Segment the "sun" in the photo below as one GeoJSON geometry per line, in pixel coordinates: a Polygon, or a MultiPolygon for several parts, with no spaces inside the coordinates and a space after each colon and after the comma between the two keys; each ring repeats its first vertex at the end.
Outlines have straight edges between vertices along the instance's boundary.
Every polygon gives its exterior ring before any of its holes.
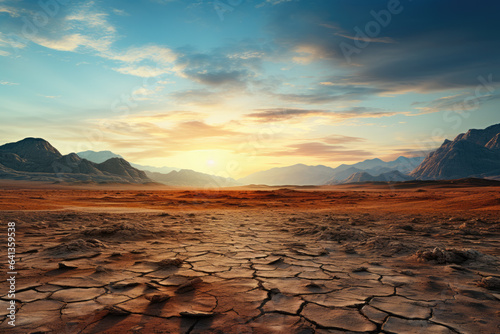
{"type": "Polygon", "coordinates": [[[212,159],[207,160],[207,165],[211,166],[215,165],[215,161],[212,159]]]}

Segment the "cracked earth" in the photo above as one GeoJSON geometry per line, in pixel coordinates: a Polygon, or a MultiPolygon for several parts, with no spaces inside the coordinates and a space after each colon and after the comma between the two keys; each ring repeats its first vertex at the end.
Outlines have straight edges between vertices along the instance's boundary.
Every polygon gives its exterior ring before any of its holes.
{"type": "MultiPolygon", "coordinates": [[[[325,209],[315,211],[277,207],[273,209],[198,210],[151,212],[91,212],[87,210],[41,211],[4,211],[0,213],[1,222],[16,221],[18,233],[17,319],[15,328],[8,328],[6,319],[8,300],[5,294],[0,299],[1,331],[11,333],[352,333],[496,333],[500,332],[499,283],[500,230],[497,212],[478,212],[458,215],[448,212],[428,212],[417,215],[401,212],[336,212],[325,209]]],[[[7,291],[7,284],[2,280],[0,291],[7,291]]]]}

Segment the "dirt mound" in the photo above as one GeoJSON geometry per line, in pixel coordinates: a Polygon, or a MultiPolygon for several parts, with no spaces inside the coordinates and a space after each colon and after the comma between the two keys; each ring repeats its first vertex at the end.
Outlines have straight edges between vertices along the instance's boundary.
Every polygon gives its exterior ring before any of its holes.
{"type": "Polygon", "coordinates": [[[152,227],[145,224],[125,222],[120,222],[98,227],[91,227],[84,230],[80,233],[80,237],[89,237],[106,239],[113,238],[123,240],[139,240],[157,238],[167,235],[167,231],[152,227]]]}
{"type": "Polygon", "coordinates": [[[440,264],[461,264],[469,260],[479,260],[484,259],[485,255],[475,250],[471,249],[462,249],[462,250],[450,248],[446,249],[442,249],[436,246],[432,251],[428,250],[419,250],[415,255],[418,261],[427,262],[431,261],[440,264]]]}
{"type": "Polygon", "coordinates": [[[408,242],[404,242],[400,239],[395,237],[378,237],[378,236],[369,239],[366,243],[367,248],[372,250],[379,251],[387,255],[403,254],[407,254],[415,251],[417,247],[413,244],[408,242]]]}
{"type": "Polygon", "coordinates": [[[295,235],[314,235],[318,240],[337,241],[363,241],[367,239],[367,234],[363,230],[354,228],[350,226],[337,226],[333,227],[324,225],[322,226],[318,225],[311,228],[300,228],[295,231],[295,235]]]}
{"type": "Polygon", "coordinates": [[[55,256],[71,254],[78,253],[83,253],[94,252],[107,247],[104,243],[99,240],[95,239],[86,240],[82,239],[78,239],[71,241],[62,243],[56,246],[50,247],[46,249],[48,253],[55,256]]]}

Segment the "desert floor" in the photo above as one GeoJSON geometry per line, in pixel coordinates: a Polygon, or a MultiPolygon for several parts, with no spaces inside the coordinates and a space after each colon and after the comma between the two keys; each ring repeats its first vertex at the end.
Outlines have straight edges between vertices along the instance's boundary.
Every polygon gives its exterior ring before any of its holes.
{"type": "Polygon", "coordinates": [[[82,188],[4,185],[0,191],[1,253],[7,262],[7,222],[16,222],[16,298],[18,308],[15,327],[8,326],[7,267],[1,266],[0,332],[5,333],[427,333],[500,333],[500,188],[457,185],[396,188],[382,185],[367,187],[233,189],[206,191],[175,189],[168,190],[110,187],[91,190],[82,188]]]}

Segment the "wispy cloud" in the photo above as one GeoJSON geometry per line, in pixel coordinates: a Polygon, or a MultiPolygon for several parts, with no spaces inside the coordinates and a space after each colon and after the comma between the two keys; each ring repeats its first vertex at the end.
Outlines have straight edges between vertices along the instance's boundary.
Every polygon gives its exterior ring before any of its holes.
{"type": "MultiPolygon", "coordinates": [[[[158,45],[149,45],[133,47],[124,50],[115,48],[114,44],[120,37],[115,26],[109,20],[109,14],[104,11],[93,0],[70,5],[63,11],[59,12],[57,17],[49,18],[48,26],[38,30],[36,34],[31,34],[29,37],[32,42],[53,50],[82,53],[92,52],[98,57],[117,62],[117,66],[112,68],[121,73],[141,77],[154,77],[171,71],[173,62],[177,59],[175,53],[169,48],[158,45]]],[[[0,33],[0,47],[4,46],[25,47],[24,43],[17,42],[15,46],[8,38],[0,33]]],[[[2,55],[8,55],[9,51],[3,50],[2,55]]]]}
{"type": "Polygon", "coordinates": [[[332,145],[321,142],[305,142],[289,145],[288,145],[286,150],[266,152],[262,155],[279,157],[290,156],[300,156],[306,158],[314,158],[325,161],[334,161],[338,160],[353,161],[367,159],[373,156],[373,153],[364,150],[350,149],[341,145],[332,145]]]}
{"type": "Polygon", "coordinates": [[[113,14],[120,16],[129,16],[131,15],[124,10],[122,9],[113,8],[112,10],[113,14]]]}
{"type": "Polygon", "coordinates": [[[269,122],[276,122],[285,121],[297,118],[300,119],[314,117],[323,117],[340,120],[352,118],[373,118],[388,117],[400,114],[408,115],[411,112],[395,112],[377,108],[357,107],[353,107],[349,109],[324,110],[318,109],[290,109],[286,108],[264,109],[260,109],[253,113],[247,114],[245,116],[250,119],[254,119],[255,121],[264,123],[269,122]]]}
{"type": "Polygon", "coordinates": [[[328,115],[328,110],[313,110],[297,109],[277,108],[274,109],[257,109],[255,113],[246,114],[246,117],[250,118],[262,123],[288,120],[297,117],[304,117],[321,116],[328,115]]]}
{"type": "Polygon", "coordinates": [[[9,85],[7,86],[19,85],[19,83],[12,82],[6,81],[0,81],[0,85],[9,85]]]}
{"type": "Polygon", "coordinates": [[[411,104],[421,112],[418,114],[424,114],[437,112],[444,111],[464,111],[477,109],[480,104],[493,99],[498,99],[500,96],[499,94],[485,94],[480,96],[476,96],[471,92],[463,92],[458,94],[447,96],[441,97],[430,101],[424,102],[415,102],[411,104]]]}
{"type": "Polygon", "coordinates": [[[16,8],[4,5],[1,2],[0,5],[0,15],[2,15],[2,13],[5,13],[12,17],[16,18],[20,16],[19,10],[16,9],[16,8]]]}

